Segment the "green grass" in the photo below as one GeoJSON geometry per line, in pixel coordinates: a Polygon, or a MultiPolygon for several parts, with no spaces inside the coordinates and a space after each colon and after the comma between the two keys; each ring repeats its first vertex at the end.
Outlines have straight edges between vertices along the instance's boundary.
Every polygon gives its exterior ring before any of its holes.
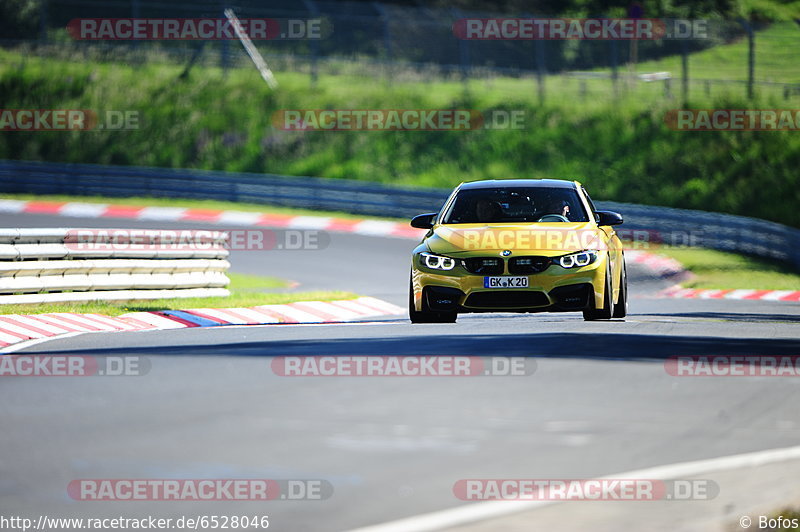
{"type": "Polygon", "coordinates": [[[340,291],[291,292],[287,293],[269,293],[263,291],[285,288],[291,285],[286,281],[270,277],[228,273],[231,283],[228,287],[232,294],[228,297],[180,298],[152,301],[145,300],[137,301],[109,302],[102,301],[69,303],[10,305],[0,305],[0,314],[35,314],[57,312],[82,313],[97,313],[112,316],[116,316],[130,312],[144,311],[177,310],[195,308],[220,308],[249,307],[273,304],[282,304],[303,301],[325,301],[356,298],[356,294],[340,291]]]}
{"type": "Polygon", "coordinates": [[[694,274],[693,278],[681,283],[684,288],[713,289],[755,289],[800,290],[800,275],[788,265],[781,262],[714,250],[695,248],[656,248],[648,251],[661,255],[668,256],[682,263],[684,267],[694,274]]]}
{"type": "MultiPolygon", "coordinates": [[[[796,57],[795,47],[800,39],[800,26],[792,22],[774,24],[756,33],[756,80],[763,81],[789,83],[800,83],[800,68],[790,68],[796,57]]],[[[689,71],[690,77],[714,80],[747,80],[748,41],[745,37],[727,45],[717,46],[690,54],[689,59],[689,71]]],[[[681,56],[669,56],[658,60],[639,63],[636,68],[639,73],[669,71],[673,76],[681,77],[681,56]]]]}
{"type": "MultiPolygon", "coordinates": [[[[69,42],[54,48],[52,58],[18,50],[0,49],[0,88],[5,108],[53,108],[140,111],[140,129],[131,131],[0,132],[0,158],[205,169],[345,178],[404,185],[450,188],[462,181],[510,177],[579,179],[596,199],[654,204],[749,215],[800,227],[800,135],[796,132],[681,132],[669,130],[663,119],[667,110],[682,106],[676,98],[664,99],[661,83],[640,83],[614,98],[607,80],[588,81],[583,94],[580,81],[556,75],[546,78],[546,103],[539,104],[535,81],[532,77],[477,79],[465,84],[456,80],[421,77],[402,72],[390,81],[367,69],[322,74],[313,88],[306,73],[277,69],[280,88],[271,92],[251,67],[233,68],[225,78],[218,67],[197,65],[187,81],[177,79],[184,65],[153,61],[140,64],[77,59],[69,42]],[[525,116],[525,130],[364,132],[287,132],[273,127],[271,115],[280,109],[324,109],[328,108],[371,109],[420,109],[443,108],[522,110],[525,116]]],[[[800,46],[800,30],[777,25],[759,33],[758,50],[764,59],[756,71],[758,79],[797,81],[798,73],[792,51],[800,46]]],[[[756,101],[746,101],[741,83],[707,95],[699,87],[690,95],[690,106],[729,108],[771,107],[800,108],[800,93],[785,101],[779,92],[759,91],[756,101]]],[[[727,76],[727,65],[741,65],[740,79],[747,77],[741,41],[692,55],[690,69],[700,77],[710,68],[712,76],[727,76]]],[[[663,63],[639,65],[639,72],[674,68],[676,57],[663,63]]]]}
{"type": "Polygon", "coordinates": [[[292,283],[286,280],[268,276],[253,275],[227,272],[227,275],[231,282],[228,288],[231,292],[248,291],[266,291],[278,289],[285,289],[291,287],[292,283]]]}

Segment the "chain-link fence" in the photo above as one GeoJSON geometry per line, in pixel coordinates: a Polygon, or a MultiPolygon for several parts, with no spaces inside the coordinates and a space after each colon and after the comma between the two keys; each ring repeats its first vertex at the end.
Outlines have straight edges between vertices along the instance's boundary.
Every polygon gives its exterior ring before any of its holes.
{"type": "MultiPolygon", "coordinates": [[[[488,79],[500,76],[529,78],[541,102],[558,95],[590,101],[602,97],[628,97],[634,90],[637,98],[711,100],[716,96],[767,97],[776,102],[800,99],[800,69],[792,68],[800,40],[800,24],[753,25],[744,21],[703,20],[698,31],[661,39],[470,39],[458,34],[459,20],[488,20],[506,15],[361,2],[274,0],[267,6],[255,0],[241,0],[235,4],[214,0],[199,0],[190,4],[168,3],[157,0],[122,0],[103,2],[96,0],[14,0],[29,7],[19,21],[2,23],[6,46],[24,44],[33,53],[55,53],[94,60],[123,60],[130,63],[168,61],[219,66],[224,69],[246,67],[249,61],[234,40],[114,41],[76,41],[69,36],[66,29],[71,20],[90,18],[222,18],[223,9],[231,7],[240,18],[318,19],[326,29],[321,39],[269,40],[255,43],[274,70],[307,72],[312,83],[321,75],[346,74],[397,79],[488,79]],[[710,49],[724,44],[724,52],[714,55],[710,49]]],[[[514,16],[529,18],[535,15],[525,13],[514,16]]]]}

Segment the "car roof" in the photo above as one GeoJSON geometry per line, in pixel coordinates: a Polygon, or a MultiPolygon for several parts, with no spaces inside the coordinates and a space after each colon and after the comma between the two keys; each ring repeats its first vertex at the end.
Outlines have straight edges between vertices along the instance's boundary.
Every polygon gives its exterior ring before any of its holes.
{"type": "Polygon", "coordinates": [[[498,180],[483,180],[464,183],[460,186],[461,190],[477,189],[500,188],[529,187],[527,188],[564,188],[575,189],[577,185],[574,181],[554,179],[502,179],[498,180]]]}

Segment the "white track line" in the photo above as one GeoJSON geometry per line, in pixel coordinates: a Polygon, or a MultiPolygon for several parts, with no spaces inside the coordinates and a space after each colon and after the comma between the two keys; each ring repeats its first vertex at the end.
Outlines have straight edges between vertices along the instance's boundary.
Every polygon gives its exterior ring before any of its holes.
{"type": "MultiPolygon", "coordinates": [[[[461,525],[509,515],[557,503],[562,501],[487,501],[415,516],[372,526],[352,530],[351,532],[412,532],[435,531],[461,525]]],[[[796,446],[748,453],[710,459],[672,464],[637,470],[601,477],[603,479],[625,478],[630,479],[657,479],[664,480],[701,475],[713,472],[727,471],[749,467],[755,467],[789,460],[800,459],[800,446],[796,446]]]]}

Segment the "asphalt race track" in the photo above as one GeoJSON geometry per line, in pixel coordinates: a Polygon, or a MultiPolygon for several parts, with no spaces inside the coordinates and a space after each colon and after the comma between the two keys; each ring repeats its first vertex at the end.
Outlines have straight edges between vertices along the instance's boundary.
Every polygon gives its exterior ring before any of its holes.
{"type": "MultiPolygon", "coordinates": [[[[679,378],[666,373],[664,360],[675,355],[800,355],[800,304],[764,301],[676,300],[653,297],[666,283],[631,265],[628,272],[632,298],[627,320],[586,323],[579,314],[466,315],[455,324],[412,325],[403,318],[356,324],[236,327],[83,335],[42,343],[21,352],[143,356],[151,362],[149,374],[137,377],[73,378],[4,378],[0,388],[0,505],[18,514],[81,517],[214,515],[267,515],[274,530],[345,530],[468,504],[452,495],[455,481],[468,478],[590,478],[659,465],[796,445],[800,438],[800,380],[788,378],[679,378]],[[226,502],[90,502],[72,500],[66,492],[69,481],[84,478],[238,478],[325,479],[335,487],[332,498],[320,501],[226,502]],[[481,355],[534,357],[536,372],[529,376],[334,378],[276,376],[270,366],[272,357],[284,355],[393,355],[481,355]]],[[[232,271],[276,276],[300,282],[296,290],[342,289],[406,305],[411,240],[334,234],[324,251],[233,251],[232,271]]],[[[0,227],[97,227],[208,228],[202,224],[116,221],[31,215],[1,215],[0,227]]]]}

